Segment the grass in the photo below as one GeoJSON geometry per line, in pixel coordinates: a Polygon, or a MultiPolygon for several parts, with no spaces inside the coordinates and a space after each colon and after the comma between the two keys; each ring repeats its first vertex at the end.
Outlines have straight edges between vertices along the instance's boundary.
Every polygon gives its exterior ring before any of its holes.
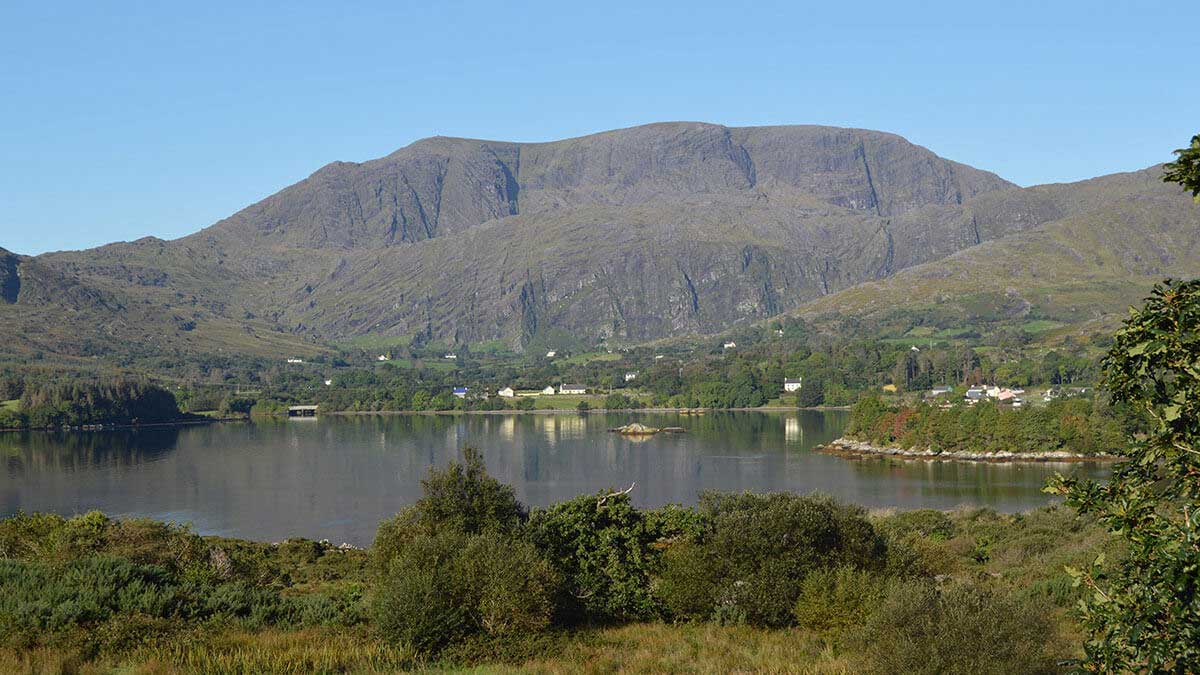
{"type": "MultiPolygon", "coordinates": [[[[127,612],[65,632],[28,635],[29,641],[11,634],[0,645],[0,673],[336,672],[457,671],[482,673],[747,672],[856,673],[868,668],[857,634],[799,628],[770,629],[703,623],[638,622],[620,626],[551,629],[519,639],[466,642],[433,661],[422,661],[407,650],[380,638],[370,621],[309,626],[246,625],[219,620],[167,623],[127,612]]],[[[1046,637],[1046,648],[1058,658],[1076,656],[1082,635],[1068,613],[1080,594],[1064,568],[1085,566],[1102,550],[1110,560],[1120,559],[1120,548],[1094,523],[1058,506],[1016,515],[998,514],[988,510],[872,512],[873,524],[907,549],[911,566],[950,584],[984,582],[1002,592],[1046,603],[1053,608],[1055,629],[1046,637]]],[[[67,521],[51,516],[26,516],[0,521],[0,541],[10,558],[60,563],[96,553],[190,569],[211,563],[211,547],[220,547],[233,562],[234,573],[259,584],[282,584],[285,596],[354,597],[371,586],[366,551],[339,552],[312,542],[290,540],[278,546],[194,535],[184,530],[146,521],[113,521],[91,514],[67,521]]]]}
{"type": "Polygon", "coordinates": [[[706,673],[757,672],[845,673],[858,672],[851,657],[837,653],[818,637],[801,630],[769,630],[738,626],[723,626],[712,624],[685,624],[641,623],[600,631],[569,643],[556,655],[530,659],[518,664],[486,666],[473,671],[481,673],[547,673],[683,672],[706,673]]]}
{"type": "Polygon", "coordinates": [[[15,412],[19,409],[20,401],[19,399],[0,401],[0,410],[10,410],[15,412]]]}
{"type": "Polygon", "coordinates": [[[535,398],[535,409],[543,410],[556,409],[575,409],[581,401],[587,401],[590,407],[602,407],[604,401],[605,395],[600,394],[586,395],[574,395],[557,394],[553,395],[543,395],[535,398]]]}
{"type": "Polygon", "coordinates": [[[624,356],[618,353],[598,352],[589,352],[578,354],[562,359],[554,359],[560,365],[582,365],[590,362],[605,361],[620,361],[624,356]]]}
{"type": "Polygon", "coordinates": [[[1022,325],[1022,329],[1026,332],[1031,333],[1043,333],[1063,327],[1065,324],[1061,322],[1043,319],[1027,321],[1022,325]]]}
{"type": "Polygon", "coordinates": [[[194,632],[125,654],[88,659],[84,652],[66,648],[0,649],[0,672],[19,674],[73,672],[81,674],[119,672],[144,675],[181,672],[222,673],[399,672],[466,672],[486,674],[539,673],[689,672],[704,673],[753,672],[857,673],[852,655],[839,653],[817,636],[802,630],[773,630],[710,624],[637,623],[621,627],[560,633],[532,646],[533,655],[475,659],[470,653],[426,664],[402,648],[395,647],[363,630],[310,629],[294,631],[266,630],[255,632],[242,630],[194,632]]]}

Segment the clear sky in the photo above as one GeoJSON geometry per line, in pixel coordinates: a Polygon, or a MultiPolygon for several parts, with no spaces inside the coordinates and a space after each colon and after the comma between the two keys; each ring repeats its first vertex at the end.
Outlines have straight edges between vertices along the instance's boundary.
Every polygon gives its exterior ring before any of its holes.
{"type": "Polygon", "coordinates": [[[894,131],[949,158],[987,169],[1023,185],[1074,180],[1163,162],[1200,129],[1200,77],[1196,69],[1196,8],[1188,2],[821,2],[479,2],[94,2],[0,1],[0,246],[23,253],[85,247],[148,235],[173,238],[198,230],[336,160],[361,161],[384,155],[419,138],[437,134],[523,141],[548,140],[657,121],[696,120],[733,125],[813,123],[894,131]]]}

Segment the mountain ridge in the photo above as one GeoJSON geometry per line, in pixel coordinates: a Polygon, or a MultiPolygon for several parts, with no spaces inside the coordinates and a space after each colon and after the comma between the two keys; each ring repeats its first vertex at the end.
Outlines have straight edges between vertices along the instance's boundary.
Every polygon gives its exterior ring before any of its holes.
{"type": "Polygon", "coordinates": [[[240,352],[267,355],[285,345],[310,352],[329,342],[367,334],[435,338],[464,343],[500,339],[517,348],[559,331],[589,343],[611,338],[640,341],[688,333],[709,333],[796,310],[806,303],[1077,214],[1100,210],[1122,195],[1160,194],[1149,169],[1073,183],[1020,188],[993,174],[945,159],[889,133],[819,126],[729,127],[700,123],[661,123],[549,142],[527,144],[442,137],[422,139],[383,157],[360,163],[336,162],[196,233],[171,241],[147,237],[86,250],[0,258],[0,285],[18,286],[14,302],[0,302],[9,330],[0,330],[14,354],[34,340],[19,331],[33,315],[71,325],[71,334],[41,347],[68,354],[139,351],[147,343],[191,353],[240,352]],[[73,308],[55,299],[69,288],[79,301],[73,308]]]}

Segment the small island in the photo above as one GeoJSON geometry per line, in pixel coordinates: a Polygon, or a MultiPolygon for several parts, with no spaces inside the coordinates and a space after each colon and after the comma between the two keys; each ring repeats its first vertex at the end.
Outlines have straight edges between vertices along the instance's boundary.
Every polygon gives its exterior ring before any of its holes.
{"type": "Polygon", "coordinates": [[[648,436],[663,433],[686,433],[685,429],[681,427],[650,427],[637,422],[610,429],[608,430],[611,432],[629,436],[648,436]]]}

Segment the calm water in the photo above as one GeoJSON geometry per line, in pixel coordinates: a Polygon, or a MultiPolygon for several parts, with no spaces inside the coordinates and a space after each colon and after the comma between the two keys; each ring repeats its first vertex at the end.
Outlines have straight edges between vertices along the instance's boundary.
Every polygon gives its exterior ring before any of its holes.
{"type": "Polygon", "coordinates": [[[482,449],[491,473],[514,487],[525,502],[539,506],[607,488],[626,488],[635,481],[634,502],[647,507],[673,502],[692,504],[703,490],[823,492],[871,507],[948,508],[971,503],[1016,512],[1049,502],[1039,488],[1055,469],[1101,476],[1104,469],[1094,465],[977,464],[843,459],[812,452],[812,448],[839,436],[847,415],[841,412],[794,413],[717,413],[693,417],[670,414],[324,417],[316,420],[239,423],[167,429],[64,434],[56,433],[0,434],[0,453],[7,463],[0,481],[0,512],[53,511],[67,515],[97,509],[113,515],[136,515],[191,523],[202,533],[278,541],[293,535],[369,545],[378,522],[420,496],[420,480],[431,465],[443,465],[469,444],[482,449]],[[667,434],[634,441],[606,431],[634,419],[655,426],[684,426],[688,434],[667,434]]]}

